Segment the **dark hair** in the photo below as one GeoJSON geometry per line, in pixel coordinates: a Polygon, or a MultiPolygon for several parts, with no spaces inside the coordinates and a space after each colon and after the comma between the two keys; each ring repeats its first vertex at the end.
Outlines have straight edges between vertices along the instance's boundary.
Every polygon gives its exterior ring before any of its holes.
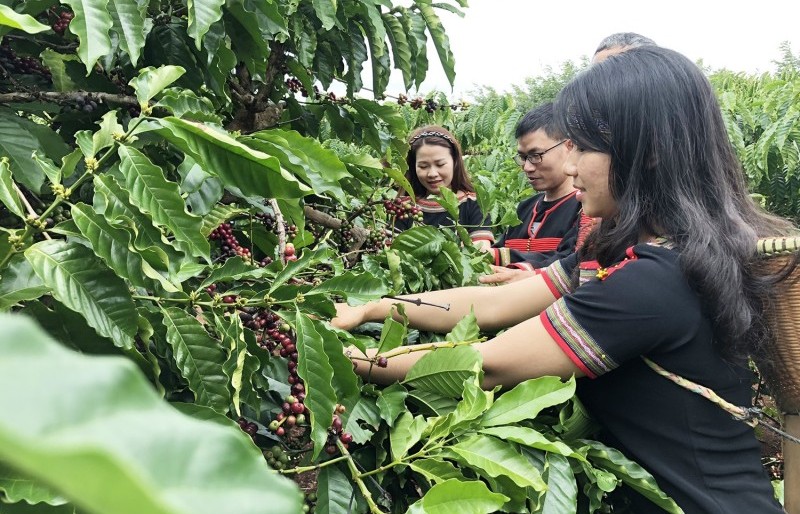
{"type": "Polygon", "coordinates": [[[608,36],[601,41],[594,53],[595,54],[613,48],[633,48],[645,46],[657,46],[655,42],[651,39],[636,33],[630,32],[619,32],[608,36]]]}
{"type": "Polygon", "coordinates": [[[429,125],[414,129],[409,138],[410,147],[406,159],[408,167],[406,177],[411,184],[414,194],[418,197],[424,197],[428,195],[428,191],[419,180],[416,173],[416,153],[422,145],[431,145],[444,147],[449,149],[453,162],[453,177],[449,188],[454,192],[474,192],[474,188],[466,171],[461,148],[459,143],[453,134],[443,127],[434,125],[429,125]]]}
{"type": "Polygon", "coordinates": [[[517,139],[541,129],[543,129],[547,136],[554,140],[559,140],[563,139],[563,132],[555,121],[554,116],[553,102],[547,102],[536,107],[527,112],[517,124],[515,132],[515,138],[517,139]]]}
{"type": "Polygon", "coordinates": [[[583,71],[561,91],[556,101],[556,118],[576,147],[610,154],[609,186],[618,208],[617,216],[604,220],[579,251],[580,259],[597,259],[603,267],[621,260],[627,247],[635,245],[643,232],[667,238],[680,252],[680,263],[690,285],[697,292],[714,327],[716,343],[724,356],[737,359],[757,350],[769,338],[761,313],[771,294],[771,283],[754,264],[756,238],[791,234],[792,225],[761,210],[748,195],[744,175],[728,138],[725,126],[712,86],[697,66],[681,54],[654,45],[627,50],[583,71]]]}

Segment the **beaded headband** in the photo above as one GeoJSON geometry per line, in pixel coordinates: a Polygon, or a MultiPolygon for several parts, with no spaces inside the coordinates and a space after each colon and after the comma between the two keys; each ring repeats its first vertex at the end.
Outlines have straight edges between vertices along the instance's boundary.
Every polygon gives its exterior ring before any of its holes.
{"type": "Polygon", "coordinates": [[[450,136],[441,132],[433,131],[426,131],[418,134],[409,140],[409,145],[412,145],[418,140],[425,137],[438,137],[442,138],[446,140],[452,144],[454,143],[450,136]]]}

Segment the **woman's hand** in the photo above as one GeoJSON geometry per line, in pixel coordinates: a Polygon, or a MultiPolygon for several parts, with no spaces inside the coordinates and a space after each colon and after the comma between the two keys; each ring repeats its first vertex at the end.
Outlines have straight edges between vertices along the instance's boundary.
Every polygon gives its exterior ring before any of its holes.
{"type": "Polygon", "coordinates": [[[525,279],[536,275],[535,271],[508,268],[497,266],[492,266],[492,274],[479,277],[479,282],[483,284],[503,284],[525,279]]]}
{"type": "Polygon", "coordinates": [[[349,331],[365,322],[366,321],[365,312],[365,306],[350,306],[345,303],[336,303],[335,306],[337,313],[335,317],[331,320],[331,324],[335,327],[340,329],[349,331]]]}

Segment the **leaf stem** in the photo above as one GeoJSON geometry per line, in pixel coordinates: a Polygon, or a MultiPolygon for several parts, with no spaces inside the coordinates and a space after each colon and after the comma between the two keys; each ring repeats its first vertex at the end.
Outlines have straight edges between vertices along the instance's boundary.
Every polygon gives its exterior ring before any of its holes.
{"type": "Polygon", "coordinates": [[[325,461],[315,465],[307,466],[299,466],[294,468],[282,470],[278,470],[279,473],[284,475],[297,474],[305,472],[317,470],[344,460],[348,459],[348,457],[343,455],[338,457],[325,461]]]}
{"type": "Polygon", "coordinates": [[[377,505],[372,497],[371,493],[362,479],[363,475],[359,472],[351,455],[341,441],[337,440],[336,443],[338,448],[344,457],[346,457],[347,464],[353,479],[359,487],[359,489],[366,500],[372,514],[385,514],[377,505]]]}

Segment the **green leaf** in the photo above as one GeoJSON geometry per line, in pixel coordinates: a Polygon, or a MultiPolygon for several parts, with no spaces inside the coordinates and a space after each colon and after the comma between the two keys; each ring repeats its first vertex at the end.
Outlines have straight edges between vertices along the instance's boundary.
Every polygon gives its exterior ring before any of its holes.
{"type": "Polygon", "coordinates": [[[22,301],[35,299],[49,292],[49,289],[35,273],[30,263],[26,260],[22,254],[18,254],[13,256],[6,267],[0,274],[0,311],[6,311],[18,303],[22,301]]]}
{"type": "MultiPolygon", "coordinates": [[[[334,388],[338,402],[349,409],[357,402],[361,392],[360,382],[353,368],[351,360],[344,354],[343,345],[334,331],[328,328],[323,322],[311,319],[314,328],[321,338],[323,343],[325,353],[333,370],[333,379],[332,384],[334,388]]],[[[385,394],[388,389],[388,397],[392,398],[393,391],[391,387],[381,392],[385,394]]]]}
{"type": "Polygon", "coordinates": [[[574,458],[583,461],[587,461],[581,453],[577,452],[568,445],[558,440],[552,441],[546,437],[540,432],[532,428],[521,426],[504,426],[480,429],[480,433],[494,436],[500,439],[514,442],[529,447],[552,453],[574,458]]]}
{"type": "Polygon", "coordinates": [[[269,291],[270,294],[274,293],[278,288],[291,278],[301,271],[311,266],[316,265],[329,258],[331,251],[328,249],[321,249],[312,251],[304,251],[298,260],[288,262],[282,271],[272,280],[269,291]]]}
{"type": "Polygon", "coordinates": [[[217,175],[230,190],[248,196],[253,196],[283,199],[303,197],[310,189],[298,182],[294,177],[281,167],[277,159],[260,151],[252,149],[237,141],[227,134],[204,125],[172,117],[157,120],[161,128],[156,131],[196,161],[203,163],[206,170],[217,175]]]}
{"type": "Polygon", "coordinates": [[[210,337],[201,323],[180,308],[171,307],[162,310],[167,331],[167,340],[172,348],[175,362],[182,375],[187,381],[191,390],[195,393],[195,403],[209,407],[221,414],[227,414],[231,401],[227,378],[223,372],[222,366],[227,356],[218,341],[210,337]]]}
{"type": "MultiPolygon", "coordinates": [[[[25,502],[32,505],[44,503],[52,506],[61,505],[67,502],[65,499],[42,484],[4,466],[0,464],[0,490],[4,495],[4,503],[9,502],[13,503],[20,502],[25,502]]],[[[40,504],[39,509],[46,508],[40,504]]]]}
{"type": "Polygon", "coordinates": [[[411,514],[489,514],[498,511],[509,498],[504,495],[491,492],[484,482],[478,481],[462,481],[455,479],[450,479],[435,485],[427,492],[423,498],[412,505],[407,512],[411,514]]]}
{"type": "Polygon", "coordinates": [[[79,86],[74,82],[68,73],[66,67],[66,61],[73,61],[78,62],[79,58],[74,54],[62,54],[47,47],[40,55],[44,65],[50,71],[53,84],[55,90],[60,92],[73,91],[78,90],[79,86]]]}
{"type": "Polygon", "coordinates": [[[423,17],[417,12],[407,10],[403,12],[407,15],[401,18],[401,22],[404,26],[409,37],[408,39],[412,52],[414,58],[413,63],[413,74],[416,87],[419,88],[426,77],[429,65],[427,57],[427,38],[425,34],[426,23],[423,17]]]}
{"type": "Polygon", "coordinates": [[[405,457],[410,449],[419,442],[425,430],[427,422],[423,416],[414,416],[409,412],[406,411],[401,414],[390,430],[390,444],[392,459],[395,461],[399,461],[405,457]]]}
{"type": "Polygon", "coordinates": [[[188,34],[195,40],[197,51],[201,50],[201,45],[203,37],[212,25],[221,19],[222,15],[222,7],[225,3],[224,0],[187,0],[188,22],[188,34]]]}
{"type": "Polygon", "coordinates": [[[69,31],[77,36],[80,43],[77,53],[87,70],[86,76],[89,76],[98,60],[111,52],[112,46],[109,31],[114,23],[108,12],[107,4],[109,0],[64,0],[63,4],[69,5],[74,13],[74,17],[69,24],[69,31]]]}
{"type": "Polygon", "coordinates": [[[451,86],[454,86],[455,76],[455,61],[449,45],[449,40],[439,18],[430,4],[425,2],[419,2],[415,4],[419,9],[421,14],[424,19],[438,54],[442,67],[451,86]]]}
{"type": "Polygon", "coordinates": [[[474,312],[474,311],[471,307],[470,313],[463,317],[445,337],[446,341],[456,342],[473,341],[480,339],[480,332],[474,312]]]}
{"type": "Polygon", "coordinates": [[[410,468],[424,477],[429,482],[434,484],[443,482],[450,479],[464,480],[464,477],[460,470],[450,462],[436,459],[418,459],[409,463],[410,468]]]}
{"type": "Polygon", "coordinates": [[[274,156],[280,160],[282,166],[310,184],[315,193],[322,195],[329,193],[342,203],[350,203],[341,188],[341,181],[352,177],[345,166],[334,152],[324,147],[317,141],[312,138],[303,136],[299,132],[274,129],[255,133],[245,140],[252,147],[274,156]]]}
{"type": "Polygon", "coordinates": [[[326,466],[320,470],[317,479],[317,501],[315,511],[316,514],[348,514],[352,513],[351,503],[356,504],[353,500],[354,493],[353,486],[353,482],[338,468],[334,466],[326,466]]]}
{"type": "Polygon", "coordinates": [[[154,222],[170,229],[182,249],[193,255],[209,260],[210,245],[200,232],[202,224],[202,219],[187,212],[177,184],[165,180],[162,169],[156,166],[141,152],[131,147],[121,146],[118,150],[121,160],[120,168],[126,180],[126,187],[130,194],[130,199],[138,208],[152,216],[154,222]]]}
{"type": "Polygon", "coordinates": [[[245,212],[245,210],[234,206],[223,204],[218,204],[213,207],[211,211],[203,217],[201,232],[204,237],[208,237],[210,233],[220,225],[228,220],[245,212]]]}
{"type": "Polygon", "coordinates": [[[245,333],[239,315],[224,319],[215,314],[214,318],[217,332],[221,339],[221,345],[228,350],[228,355],[222,367],[223,372],[229,379],[233,392],[231,399],[235,414],[241,416],[241,404],[244,403],[256,411],[260,410],[260,400],[255,392],[252,380],[258,364],[258,359],[249,353],[245,333]]]}
{"type": "Polygon", "coordinates": [[[112,31],[118,36],[120,46],[128,55],[133,66],[137,65],[142,50],[145,44],[145,22],[147,6],[147,2],[132,0],[109,0],[107,6],[113,21],[112,31]]]}
{"type": "Polygon", "coordinates": [[[315,329],[313,321],[304,314],[297,311],[296,321],[295,325],[298,357],[297,372],[304,382],[306,391],[305,404],[311,414],[311,438],[314,444],[313,458],[317,457],[326,444],[327,434],[336,402],[336,395],[331,383],[333,379],[333,369],[325,352],[325,346],[321,336],[315,329]]]}
{"type": "Polygon", "coordinates": [[[382,16],[392,48],[393,53],[394,67],[401,71],[403,77],[405,89],[410,90],[413,84],[412,67],[412,54],[406,34],[402,24],[394,14],[384,13],[382,16]]]}
{"type": "Polygon", "coordinates": [[[393,384],[380,390],[380,394],[377,400],[377,404],[380,409],[381,418],[391,426],[399,414],[405,412],[405,400],[407,396],[407,392],[405,388],[398,384],[393,384]]]}
{"type": "Polygon", "coordinates": [[[48,240],[37,243],[26,250],[25,255],[36,273],[45,285],[51,289],[54,297],[70,309],[83,315],[87,322],[100,334],[113,340],[116,345],[122,348],[131,348],[137,329],[137,313],[127,287],[122,280],[100,262],[90,250],[78,243],[55,240],[48,240]]]}
{"type": "Polygon", "coordinates": [[[194,92],[189,90],[178,88],[169,88],[163,91],[156,106],[165,108],[169,110],[178,118],[190,119],[196,121],[213,123],[218,124],[222,124],[222,118],[215,113],[215,108],[209,99],[205,97],[199,96],[194,92]]]}
{"type": "Polygon", "coordinates": [[[325,31],[331,30],[336,23],[337,0],[312,0],[312,5],[315,13],[321,22],[322,26],[325,31]]]}
{"type": "Polygon", "coordinates": [[[300,496],[291,482],[280,478],[266,466],[262,455],[239,429],[188,418],[167,405],[128,359],[88,357],[66,350],[26,319],[7,315],[0,320],[4,329],[0,335],[0,389],[16,391],[14,395],[0,395],[0,460],[7,462],[35,480],[46,483],[92,512],[112,512],[116,514],[217,514],[236,504],[237,512],[254,514],[300,512],[300,496]]]}
{"type": "Polygon", "coordinates": [[[459,218],[459,201],[457,195],[448,188],[440,188],[439,193],[441,194],[433,199],[446,210],[451,217],[456,220],[459,218]]]}
{"type": "Polygon", "coordinates": [[[653,476],[638,464],[624,456],[621,452],[596,441],[582,440],[581,442],[590,447],[587,456],[594,466],[603,468],[612,473],[624,483],[666,511],[674,514],[678,514],[684,511],[659,488],[653,476]]]}
{"type": "Polygon", "coordinates": [[[380,413],[379,409],[374,398],[370,397],[362,396],[357,402],[353,408],[349,410],[349,416],[343,430],[351,434],[355,443],[362,444],[368,441],[374,434],[377,430],[381,422],[380,413]]]}
{"type": "Polygon", "coordinates": [[[112,147],[115,143],[115,136],[121,135],[125,133],[125,128],[117,121],[117,111],[112,110],[103,115],[100,124],[100,130],[94,133],[92,137],[93,155],[99,154],[101,150],[112,147]]]}
{"type": "Polygon", "coordinates": [[[418,227],[414,227],[398,235],[392,243],[391,248],[397,251],[401,254],[408,254],[424,262],[429,262],[441,253],[442,247],[446,240],[445,237],[437,227],[427,226],[422,226],[418,227]]]}
{"type": "Polygon", "coordinates": [[[542,409],[563,403],[573,397],[575,392],[575,381],[574,376],[564,383],[559,377],[546,376],[525,381],[519,384],[499,397],[483,418],[482,426],[487,427],[512,424],[522,420],[535,418],[542,409]]]}
{"type": "Polygon", "coordinates": [[[423,389],[418,390],[411,390],[408,394],[408,400],[418,405],[430,414],[436,416],[443,416],[453,411],[457,406],[458,402],[451,396],[447,396],[434,391],[423,389]]]}
{"type": "Polygon", "coordinates": [[[51,30],[48,26],[38,22],[35,18],[26,14],[21,14],[17,12],[9,6],[0,4],[0,26],[7,27],[24,31],[30,34],[37,34],[46,30],[51,30]]]}
{"type": "Polygon", "coordinates": [[[478,424],[479,419],[492,404],[494,393],[482,390],[477,376],[470,380],[465,381],[464,386],[463,397],[454,410],[445,416],[431,423],[429,438],[438,439],[454,435],[460,435],[467,431],[473,431],[478,424]]]}
{"type": "Polygon", "coordinates": [[[544,503],[541,514],[576,514],[578,502],[578,489],[573,471],[567,458],[558,454],[547,454],[547,465],[543,477],[547,484],[547,490],[544,497],[544,503]]]}
{"type": "Polygon", "coordinates": [[[184,75],[186,70],[182,66],[165,65],[158,68],[150,67],[140,69],[138,76],[129,81],[129,85],[135,90],[137,99],[144,111],[148,107],[149,101],[157,95],[164,89],[184,75]]]}
{"type": "Polygon", "coordinates": [[[153,284],[144,277],[156,280],[168,291],[175,292],[182,290],[162,276],[133,248],[131,240],[131,233],[127,230],[110,225],[103,216],[98,214],[89,206],[82,203],[74,204],[71,210],[73,220],[82,234],[91,242],[94,251],[117,275],[130,281],[133,285],[147,289],[152,289],[153,284]]]}
{"type": "Polygon", "coordinates": [[[49,179],[52,184],[60,184],[61,180],[61,172],[60,168],[56,167],[54,163],[47,158],[41,155],[36,151],[32,154],[31,159],[45,175],[49,179]]]}
{"type": "Polygon", "coordinates": [[[11,172],[8,158],[3,157],[0,161],[0,201],[12,212],[21,218],[25,218],[25,211],[16,189],[11,172]]]}
{"type": "Polygon", "coordinates": [[[349,271],[341,275],[329,279],[312,289],[306,296],[321,294],[338,294],[343,296],[354,303],[365,303],[369,301],[376,300],[390,292],[383,281],[368,273],[357,274],[349,271]]]}
{"type": "Polygon", "coordinates": [[[516,451],[513,445],[504,442],[492,437],[478,435],[460,442],[448,449],[457,455],[462,463],[491,477],[505,476],[509,478],[520,487],[531,487],[537,491],[546,491],[546,486],[538,470],[532,467],[525,457],[516,451]]]}
{"type": "Polygon", "coordinates": [[[393,306],[389,314],[384,321],[378,346],[377,354],[381,354],[399,347],[406,343],[407,339],[407,319],[401,306],[393,306]],[[392,318],[397,310],[403,318],[403,322],[398,322],[392,318]]]}
{"type": "Polygon", "coordinates": [[[36,151],[42,150],[40,142],[36,138],[24,125],[18,118],[5,111],[0,111],[0,156],[7,156],[11,160],[10,167],[15,179],[29,189],[35,192],[39,192],[45,176],[41,170],[31,162],[31,155],[36,151]]]}
{"type": "Polygon", "coordinates": [[[128,192],[119,185],[114,178],[108,175],[99,175],[94,178],[95,193],[93,206],[96,212],[105,216],[107,220],[115,224],[122,223],[128,229],[132,230],[135,236],[133,245],[151,266],[159,270],[165,270],[176,271],[183,259],[182,254],[166,241],[159,230],[153,226],[152,220],[147,216],[141,213],[138,208],[131,204],[128,192]]]}
{"type": "Polygon", "coordinates": [[[455,398],[461,396],[463,388],[464,380],[479,373],[481,369],[481,355],[471,347],[460,347],[439,349],[425,355],[409,370],[403,383],[412,387],[440,393],[455,398]]]}

